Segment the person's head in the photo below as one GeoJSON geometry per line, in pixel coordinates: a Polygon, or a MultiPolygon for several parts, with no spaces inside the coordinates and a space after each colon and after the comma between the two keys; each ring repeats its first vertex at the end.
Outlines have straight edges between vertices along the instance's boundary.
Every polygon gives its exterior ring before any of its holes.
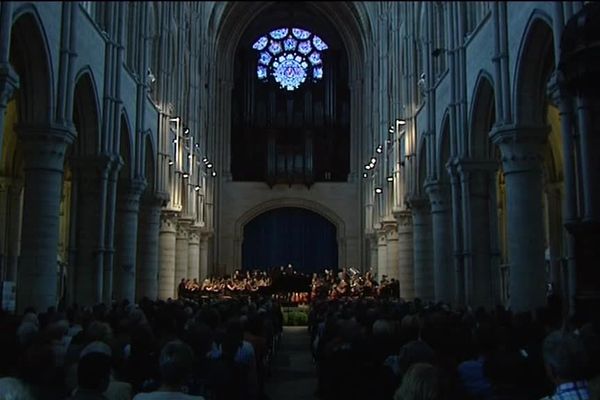
{"type": "Polygon", "coordinates": [[[180,341],[171,341],[164,346],[161,352],[159,362],[161,376],[163,385],[173,388],[180,388],[186,381],[192,370],[194,357],[193,351],[190,346],[180,341]]]}
{"type": "Polygon", "coordinates": [[[111,361],[109,356],[101,352],[93,351],[80,358],[77,370],[78,384],[78,388],[93,391],[97,393],[103,393],[108,387],[110,380],[111,361]]]}
{"type": "Polygon", "coordinates": [[[444,391],[442,387],[442,379],[439,370],[427,363],[418,363],[411,366],[404,376],[401,384],[394,394],[394,400],[438,400],[443,399],[444,391]]]}
{"type": "Polygon", "coordinates": [[[578,336],[572,333],[559,331],[554,331],[547,336],[543,343],[543,355],[546,371],[552,381],[557,384],[566,382],[579,380],[585,378],[588,356],[582,339],[578,336]]]}

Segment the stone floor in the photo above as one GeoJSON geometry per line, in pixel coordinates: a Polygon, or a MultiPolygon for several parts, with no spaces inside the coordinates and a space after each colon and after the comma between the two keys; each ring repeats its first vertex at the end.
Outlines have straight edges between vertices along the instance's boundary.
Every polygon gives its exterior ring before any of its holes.
{"type": "Polygon", "coordinates": [[[319,398],[315,396],[317,382],[315,366],[312,362],[310,350],[310,337],[306,327],[284,327],[283,335],[280,346],[272,365],[272,376],[268,378],[265,390],[270,400],[315,400],[319,398]]]}

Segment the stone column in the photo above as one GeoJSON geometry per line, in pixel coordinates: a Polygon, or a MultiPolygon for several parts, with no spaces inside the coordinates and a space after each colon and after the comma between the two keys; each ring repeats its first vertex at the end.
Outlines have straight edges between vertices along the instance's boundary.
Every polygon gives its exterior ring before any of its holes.
{"type": "Polygon", "coordinates": [[[160,211],[162,200],[151,195],[142,199],[140,206],[138,229],[136,281],[136,298],[139,299],[146,297],[151,300],[156,300],[158,296],[159,253],[160,211]]]}
{"type": "Polygon", "coordinates": [[[45,311],[48,307],[57,305],[57,261],[59,226],[59,210],[61,195],[65,151],[75,135],[69,130],[61,127],[20,127],[25,167],[25,175],[23,205],[24,211],[22,225],[22,238],[17,281],[17,312],[22,312],[27,306],[33,306],[38,311],[45,311]]]}
{"type": "Polygon", "coordinates": [[[190,279],[200,279],[200,240],[199,233],[197,228],[193,229],[190,229],[189,239],[188,262],[187,276],[190,279]]]}
{"type": "Polygon", "coordinates": [[[176,289],[182,279],[189,278],[188,274],[189,254],[188,256],[189,246],[189,222],[180,220],[177,227],[176,238],[176,251],[175,268],[174,291],[176,289]]]}
{"type": "Polygon", "coordinates": [[[135,180],[118,185],[117,210],[115,231],[116,235],[116,263],[113,273],[113,293],[112,297],[118,301],[127,300],[131,303],[135,302],[136,266],[139,204],[140,197],[146,185],[145,180],[135,180]]]}
{"type": "Polygon", "coordinates": [[[434,284],[433,261],[432,234],[432,226],[429,201],[424,198],[414,198],[410,200],[413,221],[414,261],[415,296],[425,301],[430,301],[434,300],[434,284]]]}
{"type": "Polygon", "coordinates": [[[413,235],[412,220],[410,211],[400,211],[393,214],[398,223],[398,232],[399,238],[398,242],[399,250],[399,268],[400,296],[404,299],[409,300],[413,299],[415,295],[414,284],[413,246],[413,235]]]}
{"type": "Polygon", "coordinates": [[[206,279],[209,275],[208,254],[208,250],[209,236],[204,231],[200,237],[200,243],[199,247],[200,255],[199,254],[200,260],[200,279],[202,280],[206,279]]]}
{"type": "Polygon", "coordinates": [[[454,302],[457,306],[465,306],[464,264],[463,247],[463,242],[462,207],[461,184],[459,174],[455,165],[448,166],[448,172],[450,176],[451,182],[452,228],[453,248],[453,266],[454,286],[455,290],[453,294],[454,302]]]}
{"type": "Polygon", "coordinates": [[[544,225],[543,212],[542,149],[548,132],[546,128],[498,127],[493,134],[493,141],[500,146],[506,185],[508,225],[508,247],[510,270],[510,306],[514,312],[531,311],[545,304],[545,298],[544,225]]]}
{"type": "Polygon", "coordinates": [[[160,219],[159,246],[159,262],[158,285],[158,297],[163,300],[170,298],[174,298],[175,288],[175,258],[177,221],[176,214],[171,212],[162,212],[160,219]]]}
{"type": "Polygon", "coordinates": [[[381,229],[376,231],[377,239],[377,271],[378,281],[381,281],[384,275],[389,276],[388,266],[387,259],[387,236],[385,230],[381,229]]]}
{"type": "Polygon", "coordinates": [[[78,181],[77,185],[79,192],[77,200],[77,252],[73,293],[74,300],[78,305],[89,306],[102,302],[104,283],[104,262],[103,262],[105,223],[104,212],[107,177],[110,166],[110,160],[102,158],[79,159],[75,164],[74,175],[78,181]]]}
{"type": "Polygon", "coordinates": [[[387,247],[387,254],[386,256],[388,281],[392,278],[399,280],[399,243],[398,226],[395,220],[385,220],[383,229],[385,231],[387,247]]]}
{"type": "Polygon", "coordinates": [[[435,302],[452,303],[454,296],[454,278],[452,257],[451,210],[449,185],[438,182],[431,182],[426,185],[426,189],[430,200],[431,208],[433,255],[434,286],[435,302]]]}
{"type": "MultiPolygon", "coordinates": [[[[19,86],[19,78],[10,63],[5,61],[0,61],[0,144],[3,143],[4,125],[4,120],[6,108],[14,92],[19,86]]],[[[0,30],[4,30],[6,28],[10,30],[12,19],[12,11],[11,14],[6,16],[7,27],[3,26],[0,30]]],[[[4,2],[1,6],[3,10],[5,7],[12,8],[8,3],[11,2],[4,2]]],[[[5,17],[3,13],[2,17],[2,21],[5,22],[5,17]]],[[[0,38],[1,41],[4,38],[0,38]]]]}
{"type": "Polygon", "coordinates": [[[499,291],[495,285],[499,281],[493,274],[499,274],[498,270],[492,270],[493,266],[497,266],[493,261],[492,250],[496,248],[492,243],[491,229],[496,226],[490,222],[491,214],[489,206],[493,205],[493,214],[497,219],[497,203],[496,198],[490,198],[490,186],[495,184],[495,175],[497,168],[497,163],[493,161],[483,161],[461,160],[458,165],[458,170],[461,176],[462,188],[463,239],[465,282],[465,296],[466,304],[475,307],[483,306],[489,309],[497,304],[499,291]]]}

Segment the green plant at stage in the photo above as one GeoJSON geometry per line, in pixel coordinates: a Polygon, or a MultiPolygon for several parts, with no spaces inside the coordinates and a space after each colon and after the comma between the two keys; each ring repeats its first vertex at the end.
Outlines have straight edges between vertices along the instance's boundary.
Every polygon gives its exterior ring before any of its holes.
{"type": "Polygon", "coordinates": [[[306,326],[308,322],[308,316],[307,312],[303,311],[287,311],[283,313],[283,324],[286,326],[306,326]]]}

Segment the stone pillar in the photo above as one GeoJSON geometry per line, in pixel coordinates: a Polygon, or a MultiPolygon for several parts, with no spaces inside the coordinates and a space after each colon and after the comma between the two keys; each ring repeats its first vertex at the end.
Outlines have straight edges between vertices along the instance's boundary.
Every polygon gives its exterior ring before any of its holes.
{"type": "Polygon", "coordinates": [[[377,267],[377,271],[378,281],[382,280],[384,275],[389,277],[388,265],[387,258],[387,236],[385,230],[381,229],[377,231],[377,267]]]}
{"type": "Polygon", "coordinates": [[[396,221],[392,219],[393,220],[384,220],[384,229],[386,237],[387,249],[387,256],[386,256],[388,280],[394,279],[399,280],[399,244],[398,227],[396,221]]]}
{"type": "MultiPolygon", "coordinates": [[[[0,62],[0,144],[3,144],[4,124],[4,120],[6,108],[14,92],[19,86],[19,78],[18,76],[9,62],[0,62]]],[[[12,19],[12,15],[7,15],[6,18],[8,31],[10,29],[12,19]]],[[[0,7],[4,8],[6,7],[10,7],[9,2],[4,2],[0,7]]],[[[3,22],[5,17],[3,14],[2,18],[3,22]]],[[[4,27],[0,30],[4,30],[4,27]]]]}
{"type": "Polygon", "coordinates": [[[136,267],[139,203],[140,197],[146,185],[145,180],[136,180],[119,185],[118,191],[116,224],[115,228],[116,234],[116,265],[113,271],[113,293],[112,297],[118,301],[127,300],[131,303],[135,302],[136,267]]]}
{"type": "Polygon", "coordinates": [[[433,254],[434,287],[435,301],[438,302],[450,303],[453,301],[455,289],[452,256],[452,221],[449,189],[449,185],[438,182],[431,182],[426,185],[426,189],[429,196],[431,207],[431,211],[433,254]]]}
{"type": "Polygon", "coordinates": [[[22,127],[20,131],[25,165],[25,175],[23,205],[24,211],[22,225],[22,238],[17,281],[17,312],[22,312],[27,306],[33,306],[38,311],[45,311],[48,307],[57,305],[57,263],[59,224],[59,209],[61,197],[64,157],[68,144],[72,142],[74,136],[72,132],[62,127],[22,127]]]}
{"type": "Polygon", "coordinates": [[[188,274],[189,254],[188,256],[189,248],[189,222],[180,220],[177,227],[176,238],[176,253],[175,268],[174,291],[176,289],[182,279],[186,279],[189,278],[188,274]]]}
{"type": "MultiPolygon", "coordinates": [[[[369,266],[374,274],[377,270],[378,262],[378,241],[376,233],[371,233],[368,235],[369,239],[369,260],[370,264],[369,266]]],[[[379,275],[375,275],[379,279],[379,275]]]]}
{"type": "Polygon", "coordinates": [[[75,284],[73,290],[74,301],[81,306],[90,306],[103,301],[104,275],[104,264],[103,260],[105,224],[104,212],[106,197],[107,176],[110,166],[110,160],[103,158],[80,159],[74,164],[78,165],[74,170],[74,175],[78,181],[77,185],[79,190],[77,202],[77,252],[75,272],[75,284]]]}
{"type": "Polygon", "coordinates": [[[432,226],[429,202],[424,198],[414,198],[410,200],[413,221],[414,261],[415,296],[425,301],[434,301],[434,296],[433,250],[432,245],[432,226]]]}
{"type": "Polygon", "coordinates": [[[457,306],[465,306],[465,286],[464,281],[465,279],[464,272],[463,239],[462,208],[461,183],[459,174],[455,165],[449,165],[448,170],[451,180],[452,227],[453,249],[453,268],[454,284],[455,290],[453,294],[454,302],[457,306]]]}
{"type": "Polygon", "coordinates": [[[545,304],[545,287],[544,236],[542,162],[542,152],[547,133],[547,128],[498,127],[493,134],[493,141],[500,146],[506,185],[508,225],[508,250],[510,269],[510,306],[514,312],[531,311],[545,304]]]}
{"type": "Polygon", "coordinates": [[[413,235],[412,220],[410,211],[400,211],[393,214],[398,224],[398,232],[399,238],[398,242],[399,250],[399,269],[400,295],[403,299],[408,300],[413,299],[415,295],[414,284],[413,248],[413,235]]]}
{"type": "Polygon", "coordinates": [[[200,255],[199,254],[200,260],[200,279],[202,280],[206,279],[209,275],[208,255],[208,251],[209,237],[206,233],[203,232],[200,237],[200,243],[199,247],[200,255]]]}
{"type": "Polygon", "coordinates": [[[200,279],[200,241],[198,229],[190,229],[189,237],[188,262],[187,276],[190,279],[200,279]]]}
{"type": "Polygon", "coordinates": [[[483,161],[461,160],[457,166],[461,177],[462,190],[463,239],[465,288],[465,298],[466,304],[475,307],[483,306],[489,309],[497,304],[499,291],[495,286],[499,280],[494,274],[499,274],[498,270],[492,270],[493,266],[497,266],[493,261],[492,251],[497,247],[492,244],[492,236],[491,229],[497,225],[490,222],[492,217],[489,206],[493,205],[493,215],[497,219],[497,203],[496,198],[490,198],[490,186],[495,184],[495,175],[497,168],[497,163],[493,161],[483,161]]]}
{"type": "Polygon", "coordinates": [[[162,200],[154,197],[151,195],[142,199],[140,206],[138,229],[136,281],[136,298],[139,299],[146,297],[151,300],[156,300],[158,296],[159,251],[160,211],[162,200]]]}
{"type": "Polygon", "coordinates": [[[174,298],[175,288],[175,258],[177,221],[176,214],[169,212],[162,212],[160,219],[159,246],[159,262],[158,285],[158,297],[163,300],[170,298],[174,298]]]}
{"type": "Polygon", "coordinates": [[[16,282],[17,276],[17,269],[21,235],[22,208],[21,199],[21,193],[23,185],[21,180],[2,177],[0,184],[0,225],[3,229],[0,233],[0,241],[2,248],[2,266],[4,275],[0,277],[0,279],[8,281],[16,282]]]}

